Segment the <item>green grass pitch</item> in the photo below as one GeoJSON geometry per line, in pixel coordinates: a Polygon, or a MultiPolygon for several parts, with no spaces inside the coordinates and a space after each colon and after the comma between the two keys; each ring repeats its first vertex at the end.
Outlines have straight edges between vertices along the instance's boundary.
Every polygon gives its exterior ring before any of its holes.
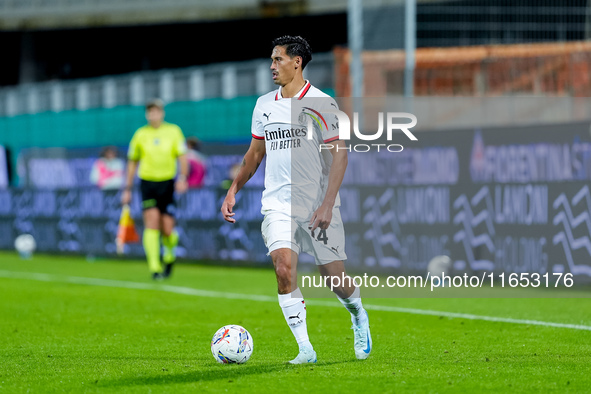
{"type": "Polygon", "coordinates": [[[288,366],[284,362],[296,356],[297,346],[277,304],[275,280],[273,270],[189,264],[179,264],[171,280],[157,284],[149,279],[144,261],[99,260],[89,263],[84,258],[37,255],[31,260],[22,260],[14,253],[0,252],[0,393],[101,392],[125,393],[270,392],[589,392],[591,385],[591,330],[591,300],[587,298],[541,298],[364,299],[370,314],[374,348],[369,360],[356,361],[352,347],[353,338],[348,312],[334,299],[308,299],[308,330],[318,356],[317,365],[288,366]],[[250,331],[254,339],[254,351],[249,363],[242,365],[220,365],[211,356],[209,345],[213,333],[224,324],[241,324],[250,331]],[[559,323],[575,325],[580,329],[482,320],[480,316],[559,323]],[[450,317],[442,312],[470,314],[474,318],[450,317]],[[409,308],[409,314],[403,310],[378,310],[381,306],[409,308]],[[441,311],[442,316],[421,314],[422,310],[441,311]],[[225,298],[218,295],[225,292],[234,293],[225,298]]]}

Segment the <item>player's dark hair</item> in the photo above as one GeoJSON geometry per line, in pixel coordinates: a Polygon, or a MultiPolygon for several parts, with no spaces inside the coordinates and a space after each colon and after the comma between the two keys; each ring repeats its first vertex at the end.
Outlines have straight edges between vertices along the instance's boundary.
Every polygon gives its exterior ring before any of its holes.
{"type": "Polygon", "coordinates": [[[300,36],[292,36],[287,35],[276,38],[272,43],[273,47],[277,46],[281,46],[285,47],[286,54],[292,58],[295,56],[300,56],[302,59],[302,71],[308,63],[308,62],[312,60],[312,52],[310,46],[306,40],[300,36]]]}

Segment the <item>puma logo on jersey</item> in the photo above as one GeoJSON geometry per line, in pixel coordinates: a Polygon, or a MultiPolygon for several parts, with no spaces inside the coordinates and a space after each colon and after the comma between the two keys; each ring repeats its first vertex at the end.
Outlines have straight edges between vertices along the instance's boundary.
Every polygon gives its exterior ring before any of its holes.
{"type": "Polygon", "coordinates": [[[263,113],[263,117],[264,115],[267,119],[267,121],[268,121],[271,114],[270,112],[269,114],[263,113]]]}

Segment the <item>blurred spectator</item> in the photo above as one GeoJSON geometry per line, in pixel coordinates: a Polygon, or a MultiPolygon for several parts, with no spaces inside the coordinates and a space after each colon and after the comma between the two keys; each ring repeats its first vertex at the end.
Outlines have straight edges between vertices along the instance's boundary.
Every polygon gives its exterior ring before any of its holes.
{"type": "Polygon", "coordinates": [[[124,179],[125,161],[117,156],[118,153],[116,147],[112,146],[107,146],[101,152],[100,157],[93,165],[90,178],[91,182],[103,190],[120,189],[124,183],[124,179]]]}
{"type": "Polygon", "coordinates": [[[201,142],[195,137],[190,137],[186,139],[188,148],[187,157],[189,165],[189,174],[187,180],[189,188],[199,188],[203,186],[206,173],[206,157],[200,152],[201,148],[201,142]]]}
{"type": "Polygon", "coordinates": [[[228,172],[228,178],[224,179],[221,183],[220,185],[224,190],[228,190],[232,184],[232,183],[238,174],[241,168],[242,164],[240,163],[235,163],[235,164],[231,166],[228,172]]]}

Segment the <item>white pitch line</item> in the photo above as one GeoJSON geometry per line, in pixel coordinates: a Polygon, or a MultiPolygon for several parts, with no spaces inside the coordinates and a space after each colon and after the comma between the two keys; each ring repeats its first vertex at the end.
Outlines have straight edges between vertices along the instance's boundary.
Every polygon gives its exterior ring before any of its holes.
{"type": "MultiPolygon", "coordinates": [[[[277,302],[277,297],[271,296],[233,293],[205,290],[186,287],[157,284],[82,277],[56,275],[43,273],[17,272],[0,270],[0,277],[9,278],[85,285],[118,288],[163,291],[178,294],[202,297],[232,299],[265,302],[277,302]]],[[[422,315],[439,316],[451,318],[458,318],[515,324],[534,325],[549,327],[591,331],[591,326],[549,322],[534,320],[517,319],[440,311],[368,304],[364,304],[364,308],[370,310],[422,315]]],[[[328,307],[341,307],[340,303],[327,301],[309,300],[307,304],[328,307]]]]}

